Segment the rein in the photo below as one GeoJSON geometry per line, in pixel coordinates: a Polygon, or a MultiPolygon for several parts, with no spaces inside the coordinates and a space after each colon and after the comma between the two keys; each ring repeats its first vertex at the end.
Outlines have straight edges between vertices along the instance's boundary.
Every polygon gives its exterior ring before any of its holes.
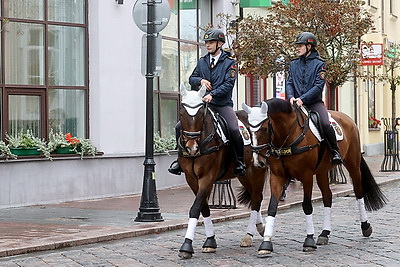
{"type": "MultiPolygon", "coordinates": [[[[305,120],[303,125],[301,125],[299,119],[299,115],[300,111],[297,104],[295,108],[296,112],[296,118],[293,122],[291,126],[290,130],[284,141],[280,147],[274,146],[271,140],[270,147],[270,153],[278,159],[282,156],[287,156],[300,154],[309,151],[314,148],[320,145],[319,142],[313,145],[309,145],[301,147],[298,147],[299,143],[304,140],[306,133],[309,128],[309,122],[310,118],[307,116],[305,120]],[[284,147],[286,142],[292,133],[297,122],[301,129],[302,127],[302,133],[289,145],[284,147]]],[[[270,124],[271,134],[273,140],[273,130],[270,124]]]]}
{"type": "Polygon", "coordinates": [[[207,147],[214,137],[219,137],[216,131],[218,120],[211,115],[210,116],[213,126],[211,131],[206,138],[203,139],[199,145],[199,149],[195,155],[191,155],[187,152],[186,152],[185,148],[182,144],[182,134],[190,139],[200,138],[205,129],[205,120],[207,115],[211,113],[207,103],[201,103],[195,106],[192,106],[182,103],[183,106],[193,108],[197,108],[203,105],[204,111],[202,125],[202,129],[198,131],[186,131],[182,129],[181,135],[178,140],[178,155],[183,157],[194,158],[213,153],[217,151],[226,144],[222,141],[220,137],[218,141],[223,144],[207,147]]]}

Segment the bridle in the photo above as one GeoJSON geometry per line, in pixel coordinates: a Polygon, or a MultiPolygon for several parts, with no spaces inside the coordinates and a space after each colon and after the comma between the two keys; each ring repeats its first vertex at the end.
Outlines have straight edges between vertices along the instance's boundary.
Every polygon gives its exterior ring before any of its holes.
{"type": "MultiPolygon", "coordinates": [[[[259,156],[264,157],[262,158],[267,159],[270,155],[270,142],[267,142],[267,143],[259,145],[253,145],[253,142],[251,145],[252,151],[259,156]],[[265,148],[266,150],[265,154],[262,153],[262,149],[263,151],[265,148]]],[[[250,132],[255,134],[262,126],[264,123],[268,123],[269,125],[269,117],[266,118],[259,122],[255,125],[249,123],[250,127],[250,132]]]]}
{"type": "Polygon", "coordinates": [[[300,115],[301,111],[297,105],[293,105],[295,106],[296,117],[291,125],[288,133],[285,137],[281,145],[277,146],[273,144],[274,138],[274,130],[270,121],[269,117],[261,121],[255,125],[250,124],[250,129],[255,128],[251,132],[255,135],[259,129],[266,123],[268,124],[267,129],[270,140],[263,144],[257,145],[256,146],[252,145],[253,152],[265,159],[273,155],[278,159],[282,156],[286,156],[299,154],[310,150],[320,145],[319,142],[313,145],[307,145],[302,147],[298,147],[301,141],[303,141],[309,128],[309,120],[310,120],[308,116],[304,117],[300,115]],[[290,136],[293,134],[296,124],[303,130],[300,134],[294,141],[287,145],[285,145],[290,136]],[[303,123],[299,122],[301,117],[303,119],[303,123]],[[266,149],[265,155],[261,152],[266,149]]]}
{"type": "Polygon", "coordinates": [[[198,131],[187,131],[182,128],[180,136],[178,139],[178,154],[183,157],[197,157],[215,152],[219,150],[225,144],[216,132],[217,124],[216,119],[213,119],[212,113],[208,106],[207,102],[203,103],[200,103],[194,106],[188,105],[190,104],[182,103],[184,108],[199,109],[193,116],[189,115],[194,118],[202,107],[204,110],[202,121],[202,128],[198,131]],[[187,143],[188,141],[194,139],[198,144],[199,149],[198,149],[195,155],[190,155],[182,144],[183,142],[187,143]],[[213,126],[209,134],[201,141],[201,135],[205,132],[206,118],[208,115],[212,120],[212,124],[213,126]],[[218,138],[219,145],[208,147],[209,143],[215,138],[218,138]]]}
{"type": "Polygon", "coordinates": [[[287,156],[299,154],[310,150],[320,145],[319,141],[313,145],[307,145],[302,147],[298,147],[301,141],[303,141],[306,135],[306,133],[309,128],[309,120],[310,120],[309,116],[304,117],[300,115],[301,110],[295,103],[295,111],[296,117],[292,124],[291,124],[289,132],[280,146],[275,146],[273,143],[274,135],[274,131],[272,125],[273,124],[269,124],[269,130],[271,134],[270,153],[278,159],[282,156],[287,156]],[[302,130],[302,131],[298,137],[290,144],[285,146],[287,141],[292,134],[295,128],[296,123],[302,130]],[[303,124],[300,123],[299,116],[304,120],[303,124]]]}

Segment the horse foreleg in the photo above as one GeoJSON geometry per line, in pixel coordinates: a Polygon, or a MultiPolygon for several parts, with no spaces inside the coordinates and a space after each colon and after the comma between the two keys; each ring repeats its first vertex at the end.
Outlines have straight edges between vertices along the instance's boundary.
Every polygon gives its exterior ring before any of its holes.
{"type": "Polygon", "coordinates": [[[201,212],[203,216],[203,221],[205,229],[206,236],[206,240],[203,245],[202,248],[202,252],[205,253],[212,253],[216,251],[217,245],[215,238],[215,233],[212,221],[210,215],[210,211],[208,203],[205,203],[203,206],[202,212],[201,212]]]}
{"type": "Polygon", "coordinates": [[[331,232],[331,214],[332,198],[332,194],[331,190],[329,186],[329,182],[328,173],[323,173],[325,174],[318,174],[317,177],[317,181],[318,187],[319,187],[322,194],[322,197],[324,208],[323,212],[324,214],[323,226],[321,234],[318,237],[316,244],[319,245],[327,245],[329,242],[329,236],[331,232]]]}
{"type": "Polygon", "coordinates": [[[361,224],[362,233],[364,237],[369,237],[372,233],[372,227],[369,222],[368,224],[368,219],[366,211],[364,202],[364,198],[361,198],[356,200],[359,211],[359,213],[361,224]]]}
{"type": "Polygon", "coordinates": [[[192,206],[190,209],[189,214],[189,220],[184,242],[180,248],[178,256],[183,259],[186,259],[191,258],[194,253],[192,243],[194,239],[195,230],[197,225],[200,214],[201,209],[202,210],[204,202],[206,198],[206,194],[204,190],[199,190],[199,191],[196,195],[196,197],[192,206]]]}
{"type": "Polygon", "coordinates": [[[305,252],[314,251],[317,247],[315,243],[314,237],[314,232],[313,215],[312,217],[313,209],[311,200],[312,188],[312,176],[311,174],[311,179],[307,180],[307,182],[303,182],[303,186],[304,196],[302,206],[305,214],[306,228],[306,232],[307,236],[303,244],[303,251],[305,252]]]}
{"type": "MultiPolygon", "coordinates": [[[[264,235],[264,239],[260,246],[258,250],[258,257],[266,257],[270,255],[273,250],[272,239],[274,232],[275,221],[275,217],[277,212],[278,204],[278,197],[274,195],[271,194],[268,210],[268,214],[266,219],[264,235]]],[[[279,192],[282,192],[282,186],[279,192]]]]}

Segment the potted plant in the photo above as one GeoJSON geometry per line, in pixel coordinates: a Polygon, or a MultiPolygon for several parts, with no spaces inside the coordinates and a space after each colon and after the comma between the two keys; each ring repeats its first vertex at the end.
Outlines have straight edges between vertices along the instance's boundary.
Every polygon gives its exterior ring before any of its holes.
{"type": "Polygon", "coordinates": [[[8,143],[8,147],[9,147],[12,154],[19,156],[25,156],[40,155],[42,152],[44,156],[50,159],[50,152],[45,141],[35,136],[30,130],[25,130],[27,131],[22,131],[18,133],[14,136],[6,134],[6,139],[8,143]]]}
{"type": "Polygon", "coordinates": [[[371,116],[369,118],[369,128],[379,128],[380,124],[381,126],[381,121],[371,116]]]}
{"type": "Polygon", "coordinates": [[[84,155],[89,155],[93,156],[97,153],[97,149],[89,140],[85,139],[80,139],[76,137],[73,137],[71,133],[63,133],[60,128],[58,132],[54,132],[52,128],[49,134],[48,143],[48,147],[50,151],[58,154],[79,154],[82,160],[84,155]]]}

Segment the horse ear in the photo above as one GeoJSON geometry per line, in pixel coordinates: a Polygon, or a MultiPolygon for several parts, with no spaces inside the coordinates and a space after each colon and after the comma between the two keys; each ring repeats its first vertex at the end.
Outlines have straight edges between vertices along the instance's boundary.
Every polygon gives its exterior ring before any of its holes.
{"type": "Polygon", "coordinates": [[[266,102],[264,101],[263,100],[261,107],[261,114],[267,114],[268,110],[268,106],[266,102]]]}
{"type": "Polygon", "coordinates": [[[242,103],[242,109],[248,114],[252,113],[251,112],[251,108],[247,105],[244,103],[242,103]]]}
{"type": "Polygon", "coordinates": [[[204,95],[205,95],[206,91],[206,86],[204,85],[203,84],[198,92],[199,95],[202,99],[204,95]]]}
{"type": "Polygon", "coordinates": [[[182,97],[186,95],[187,94],[187,90],[185,84],[182,82],[181,81],[180,88],[180,93],[182,97]]]}

